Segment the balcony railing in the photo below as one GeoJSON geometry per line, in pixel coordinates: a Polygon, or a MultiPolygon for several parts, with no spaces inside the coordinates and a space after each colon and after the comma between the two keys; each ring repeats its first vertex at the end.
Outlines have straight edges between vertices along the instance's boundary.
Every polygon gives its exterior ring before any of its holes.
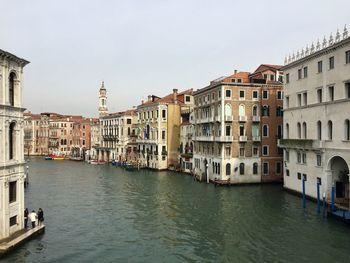
{"type": "Polygon", "coordinates": [[[247,116],[238,116],[238,121],[241,122],[246,122],[247,120],[247,116]]]}
{"type": "Polygon", "coordinates": [[[233,119],[232,116],[225,116],[225,121],[228,122],[232,122],[233,119]]]}
{"type": "Polygon", "coordinates": [[[260,136],[253,136],[252,139],[254,142],[258,142],[261,141],[261,140],[260,136]]]}
{"type": "Polygon", "coordinates": [[[260,116],[252,116],[252,122],[260,122],[260,116]]]}
{"type": "Polygon", "coordinates": [[[239,136],[239,142],[247,142],[247,136],[239,136]]]}
{"type": "Polygon", "coordinates": [[[231,142],[233,141],[232,136],[217,136],[216,138],[215,136],[215,141],[220,142],[231,142]]]}
{"type": "Polygon", "coordinates": [[[214,136],[195,136],[194,139],[196,141],[212,141],[214,140],[214,136]]]}

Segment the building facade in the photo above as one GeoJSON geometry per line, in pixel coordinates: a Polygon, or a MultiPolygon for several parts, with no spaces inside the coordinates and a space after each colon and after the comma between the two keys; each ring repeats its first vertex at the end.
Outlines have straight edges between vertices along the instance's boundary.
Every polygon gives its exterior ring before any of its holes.
{"type": "Polygon", "coordinates": [[[148,100],[137,107],[138,116],[137,135],[138,136],[137,140],[139,156],[139,162],[146,167],[161,170],[171,168],[179,168],[180,127],[181,123],[181,108],[192,102],[192,89],[179,93],[177,89],[174,89],[172,94],[170,94],[162,98],[153,95],[148,96],[148,100]]]}
{"type": "Polygon", "coordinates": [[[349,177],[350,155],[350,117],[349,113],[350,103],[350,39],[346,27],[342,35],[338,31],[334,39],[331,35],[329,40],[324,39],[322,43],[318,43],[286,59],[284,68],[285,76],[284,123],[284,138],[280,142],[280,146],[284,148],[284,188],[298,192],[302,192],[302,181],[305,180],[305,192],[309,197],[317,198],[317,182],[320,186],[321,194],[325,193],[327,201],[331,201],[331,189],[334,184],[336,204],[349,208],[349,177]]]}
{"type": "Polygon", "coordinates": [[[220,78],[211,82],[209,86],[194,92],[194,175],[202,180],[222,180],[232,184],[249,183],[256,183],[282,180],[282,155],[277,149],[277,141],[278,135],[275,126],[279,125],[282,129],[282,108],[283,86],[281,81],[283,74],[279,66],[262,64],[254,73],[244,72],[235,72],[232,76],[220,78]],[[277,95],[280,98],[278,102],[277,95]]]}
{"type": "Polygon", "coordinates": [[[24,187],[25,173],[24,169],[25,165],[24,156],[24,125],[23,114],[24,110],[23,105],[23,69],[29,62],[5,51],[0,50],[0,240],[8,237],[14,233],[24,228],[24,187]]]}
{"type": "Polygon", "coordinates": [[[49,123],[50,125],[49,117],[45,114],[33,114],[30,112],[24,112],[24,145],[25,155],[47,155],[49,152],[49,123]]]}

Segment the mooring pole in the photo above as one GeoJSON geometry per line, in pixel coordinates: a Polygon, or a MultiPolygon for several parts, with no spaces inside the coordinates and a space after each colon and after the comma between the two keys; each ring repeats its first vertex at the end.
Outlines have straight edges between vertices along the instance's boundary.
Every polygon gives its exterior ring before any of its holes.
{"type": "Polygon", "coordinates": [[[302,180],[302,187],[303,201],[303,207],[305,210],[306,206],[306,202],[305,187],[305,178],[303,175],[302,180]]]}
{"type": "Polygon", "coordinates": [[[317,182],[317,213],[320,213],[320,184],[321,183],[317,182]]]}
{"type": "Polygon", "coordinates": [[[335,211],[335,186],[333,182],[332,186],[331,199],[331,207],[332,211],[335,211]]]}
{"type": "Polygon", "coordinates": [[[323,214],[325,217],[326,213],[326,194],[324,191],[323,196],[323,214]]]}

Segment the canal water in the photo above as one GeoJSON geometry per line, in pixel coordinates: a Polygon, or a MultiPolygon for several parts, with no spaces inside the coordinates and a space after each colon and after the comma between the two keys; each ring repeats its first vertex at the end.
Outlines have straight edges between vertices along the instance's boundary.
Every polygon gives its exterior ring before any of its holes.
{"type": "Polygon", "coordinates": [[[95,166],[80,162],[64,161],[45,161],[40,158],[34,158],[29,161],[30,171],[30,184],[26,192],[26,204],[29,209],[43,208],[45,215],[46,230],[45,234],[25,244],[1,261],[6,262],[194,262],[350,262],[350,227],[332,219],[325,219],[316,214],[316,204],[307,202],[307,209],[303,211],[301,199],[283,191],[280,185],[263,185],[232,187],[216,187],[202,183],[194,182],[191,177],[179,173],[146,171],[132,172],[106,165],[95,166]]]}

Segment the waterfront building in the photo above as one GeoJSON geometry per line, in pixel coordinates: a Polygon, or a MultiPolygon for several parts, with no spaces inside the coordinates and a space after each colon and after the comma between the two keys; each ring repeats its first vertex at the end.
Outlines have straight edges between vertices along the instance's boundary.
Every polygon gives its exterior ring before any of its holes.
{"type": "Polygon", "coordinates": [[[345,27],[343,33],[336,32],[335,38],[331,35],[328,40],[319,41],[285,60],[286,64],[283,68],[285,75],[284,122],[284,138],[280,142],[280,146],[284,148],[284,188],[298,192],[302,192],[302,181],[305,180],[305,192],[309,197],[317,198],[317,183],[320,184],[321,192],[326,194],[327,201],[331,202],[331,187],[335,185],[335,200],[338,205],[349,207],[350,126],[350,38],[345,27]]]}
{"type": "Polygon", "coordinates": [[[29,62],[14,55],[6,51],[0,50],[0,240],[8,237],[20,230],[24,229],[24,189],[25,173],[24,169],[25,165],[24,156],[24,123],[23,114],[24,110],[23,105],[23,69],[29,62]]]}
{"type": "Polygon", "coordinates": [[[282,123],[283,73],[280,69],[282,66],[262,64],[253,73],[236,71],[230,77],[222,77],[211,82],[210,85],[194,92],[194,133],[193,137],[194,145],[194,172],[197,178],[204,180],[214,180],[225,181],[231,184],[282,181],[282,155],[277,148],[277,139],[282,136],[282,123]]]}
{"type": "Polygon", "coordinates": [[[45,114],[34,114],[30,112],[24,112],[24,150],[26,155],[47,155],[49,152],[49,116],[45,114]]]}
{"type": "Polygon", "coordinates": [[[110,161],[114,160],[121,161],[127,161],[128,145],[132,140],[132,136],[135,134],[134,125],[137,120],[136,109],[132,109],[127,111],[108,114],[100,114],[100,142],[99,146],[95,147],[97,156],[99,160],[110,161]]]}
{"type": "Polygon", "coordinates": [[[100,123],[99,119],[92,119],[92,121],[90,125],[91,133],[91,137],[90,142],[91,140],[91,145],[89,153],[88,152],[89,159],[94,159],[94,160],[98,159],[97,151],[96,150],[100,145],[100,140],[101,142],[100,135],[100,123]]]}
{"type": "Polygon", "coordinates": [[[193,165],[193,98],[194,97],[190,96],[191,102],[182,106],[181,109],[181,114],[180,137],[180,142],[179,153],[180,151],[179,162],[181,171],[188,173],[192,173],[193,165]]]}
{"type": "Polygon", "coordinates": [[[179,168],[180,127],[181,123],[181,108],[183,107],[187,108],[192,101],[192,89],[179,93],[177,89],[174,89],[172,93],[162,98],[157,96],[152,95],[148,96],[148,100],[146,102],[142,102],[137,108],[138,116],[137,140],[139,156],[139,161],[143,166],[159,170],[171,168],[179,168]]]}

